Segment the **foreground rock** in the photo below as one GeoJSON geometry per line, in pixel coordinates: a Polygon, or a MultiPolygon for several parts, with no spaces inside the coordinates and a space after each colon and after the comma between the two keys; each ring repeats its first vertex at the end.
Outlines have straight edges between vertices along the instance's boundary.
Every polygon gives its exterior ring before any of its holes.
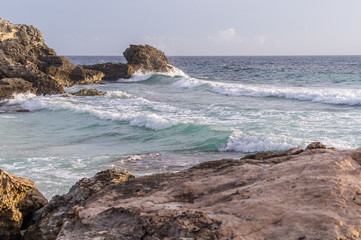
{"type": "Polygon", "coordinates": [[[123,54],[126,59],[128,63],[127,64],[121,63],[109,63],[90,65],[83,65],[82,68],[99,71],[103,72],[105,74],[104,79],[107,80],[127,79],[136,73],[164,73],[174,72],[175,70],[173,66],[171,66],[167,58],[163,52],[149,45],[130,45],[130,47],[125,50],[123,54]]]}
{"type": "MultiPolygon", "coordinates": [[[[78,214],[88,200],[90,198],[110,185],[120,183],[135,177],[128,172],[117,169],[108,170],[97,173],[93,178],[89,179],[85,178],[76,183],[67,194],[53,197],[49,204],[42,209],[38,211],[36,216],[37,222],[35,225],[30,226],[26,235],[26,239],[56,239],[60,232],[66,224],[68,224],[70,219],[79,218],[78,214]]],[[[83,236],[78,236],[70,239],[83,239],[83,236]]]]}
{"type": "Polygon", "coordinates": [[[7,173],[0,168],[0,239],[4,240],[11,239],[20,239],[21,235],[21,228],[25,229],[34,212],[48,203],[46,199],[36,188],[36,185],[31,181],[27,179],[18,177],[7,173]]]}
{"type": "Polygon", "coordinates": [[[95,190],[88,183],[97,181],[97,177],[80,181],[66,195],[54,197],[48,206],[38,211],[37,222],[28,229],[24,239],[191,239],[361,239],[361,233],[361,149],[345,151],[322,148],[323,144],[314,144],[304,151],[298,148],[274,154],[268,153],[264,155],[251,155],[240,160],[228,159],[203,163],[182,172],[153,175],[132,179],[125,173],[126,182],[118,181],[112,183],[100,181],[95,190]]]}
{"type": "Polygon", "coordinates": [[[20,24],[13,24],[0,18],[0,79],[7,79],[7,88],[0,87],[0,99],[7,98],[13,93],[26,92],[31,85],[30,90],[39,94],[49,94],[64,93],[63,86],[71,86],[75,84],[99,84],[104,74],[100,72],[91,70],[83,69],[74,65],[65,57],[57,56],[55,51],[47,46],[42,37],[42,33],[36,27],[20,24]],[[23,88],[18,86],[19,78],[25,83],[23,88]],[[17,83],[12,84],[11,81],[16,81],[17,83]]]}

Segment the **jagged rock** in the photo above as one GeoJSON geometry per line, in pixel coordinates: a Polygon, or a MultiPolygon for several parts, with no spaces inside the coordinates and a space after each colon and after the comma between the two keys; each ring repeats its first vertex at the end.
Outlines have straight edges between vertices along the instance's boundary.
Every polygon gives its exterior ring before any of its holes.
{"type": "Polygon", "coordinates": [[[338,151],[331,149],[316,148],[303,151],[295,148],[286,153],[259,158],[229,159],[202,163],[182,172],[151,175],[138,178],[128,181],[105,185],[99,184],[95,191],[88,191],[84,180],[75,185],[68,194],[53,199],[50,204],[40,211],[36,223],[30,227],[25,235],[25,239],[163,239],[361,239],[361,225],[359,218],[361,211],[361,148],[356,150],[338,151]]]}
{"type": "Polygon", "coordinates": [[[85,69],[89,69],[99,71],[104,73],[105,74],[103,78],[105,80],[117,80],[121,78],[127,79],[131,77],[136,71],[136,68],[128,64],[120,63],[102,63],[104,64],[86,65],[81,66],[85,69]]]}
{"type": "MultiPolygon", "coordinates": [[[[90,198],[103,189],[110,185],[126,181],[135,177],[125,170],[113,169],[110,170],[106,170],[98,173],[92,178],[83,178],[72,187],[68,193],[61,196],[56,196],[52,198],[48,205],[38,211],[35,217],[36,223],[28,228],[26,234],[25,239],[39,239],[37,240],[46,239],[56,239],[59,233],[69,220],[77,217],[78,212],[88,200],[90,198]]],[[[83,237],[73,238],[76,239],[80,239],[83,237]]]]}
{"type": "Polygon", "coordinates": [[[83,89],[76,92],[71,95],[80,96],[94,96],[105,95],[105,92],[99,91],[95,89],[83,89]]]}
{"type": "Polygon", "coordinates": [[[21,78],[33,85],[31,90],[39,94],[51,94],[64,93],[63,86],[71,86],[75,84],[96,84],[101,83],[101,79],[104,74],[100,72],[87,70],[77,67],[73,64],[65,57],[57,56],[55,51],[46,45],[40,31],[34,27],[21,24],[13,24],[0,18],[0,78],[21,78]]]}
{"type": "Polygon", "coordinates": [[[16,93],[22,93],[29,92],[33,90],[33,85],[29,82],[28,82],[23,79],[19,78],[2,78],[4,79],[0,79],[0,100],[9,97],[11,94],[16,93]]]}
{"type": "Polygon", "coordinates": [[[168,72],[173,70],[173,67],[169,63],[167,58],[163,52],[149,45],[130,45],[130,47],[125,50],[123,54],[129,64],[135,67],[139,71],[143,73],[156,72],[168,72]]]}
{"type": "Polygon", "coordinates": [[[4,240],[11,239],[20,239],[21,235],[20,231],[22,227],[25,228],[31,216],[35,211],[44,206],[47,202],[46,198],[36,189],[36,184],[27,179],[18,177],[14,175],[7,173],[0,168],[0,239],[4,240]]]}
{"type": "Polygon", "coordinates": [[[326,145],[325,145],[320,142],[313,142],[307,146],[306,149],[326,149],[326,145]]]}
{"type": "Polygon", "coordinates": [[[82,65],[81,67],[85,69],[89,69],[99,71],[105,73],[104,80],[116,80],[121,78],[126,79],[130,78],[133,74],[138,73],[153,73],[162,72],[166,73],[174,71],[174,67],[170,65],[167,58],[163,52],[149,45],[129,45],[131,46],[124,51],[124,56],[128,62],[127,64],[121,63],[109,63],[90,65],[82,65]]]}

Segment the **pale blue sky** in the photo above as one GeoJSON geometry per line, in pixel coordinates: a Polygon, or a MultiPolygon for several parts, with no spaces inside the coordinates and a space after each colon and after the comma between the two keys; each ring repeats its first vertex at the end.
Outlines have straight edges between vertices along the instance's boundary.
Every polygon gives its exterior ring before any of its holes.
{"type": "Polygon", "coordinates": [[[120,55],[130,43],[143,44],[148,43],[165,51],[167,55],[361,55],[361,0],[355,0],[203,0],[131,0],[127,1],[119,0],[64,0],[60,1],[42,0],[0,0],[0,17],[15,23],[21,23],[34,25],[42,31],[47,44],[56,50],[59,55],[120,55]]]}

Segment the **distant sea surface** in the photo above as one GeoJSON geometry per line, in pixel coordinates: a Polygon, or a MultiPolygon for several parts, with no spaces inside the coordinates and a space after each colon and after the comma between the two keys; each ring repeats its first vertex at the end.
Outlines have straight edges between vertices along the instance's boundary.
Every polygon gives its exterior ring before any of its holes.
{"type": "MultiPolygon", "coordinates": [[[[31,94],[21,94],[8,101],[3,101],[0,110],[0,168],[13,174],[31,179],[47,197],[64,193],[80,178],[93,176],[97,172],[111,167],[125,168],[135,175],[140,176],[154,173],[179,171],[201,162],[226,158],[240,158],[247,154],[259,151],[282,150],[300,146],[305,147],[309,142],[320,141],[330,147],[345,149],[361,147],[361,56],[308,56],[284,57],[169,57],[171,64],[180,70],[173,74],[159,74],[137,75],[128,80],[106,81],[106,85],[76,86],[66,89],[69,93],[84,88],[95,88],[108,93],[104,96],[88,97],[35,96],[31,94]],[[7,108],[21,107],[31,111],[27,113],[7,113],[7,108]]],[[[95,56],[69,56],[70,61],[76,64],[89,64],[124,61],[123,57],[95,56]]]]}

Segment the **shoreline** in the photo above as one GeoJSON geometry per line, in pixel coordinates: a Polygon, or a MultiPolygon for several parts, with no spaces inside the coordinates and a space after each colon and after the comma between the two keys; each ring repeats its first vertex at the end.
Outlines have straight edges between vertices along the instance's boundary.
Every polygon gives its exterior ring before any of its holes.
{"type": "Polygon", "coordinates": [[[227,159],[203,162],[188,169],[175,173],[164,173],[135,178],[128,171],[115,169],[99,172],[95,177],[81,179],[72,187],[68,193],[61,196],[54,196],[47,205],[33,214],[33,222],[23,233],[25,239],[53,239],[57,238],[68,239],[84,236],[91,238],[119,238],[127,236],[137,239],[143,235],[149,238],[160,237],[196,238],[209,239],[241,238],[249,239],[258,238],[282,238],[287,236],[311,238],[322,235],[325,239],[333,239],[345,237],[358,237],[360,232],[351,230],[361,228],[354,220],[361,212],[359,194],[361,194],[361,149],[341,151],[333,148],[328,149],[322,143],[316,142],[309,145],[306,149],[296,148],[279,152],[262,152],[250,155],[240,159],[227,159]],[[262,225],[262,231],[253,231],[262,225]]]}

